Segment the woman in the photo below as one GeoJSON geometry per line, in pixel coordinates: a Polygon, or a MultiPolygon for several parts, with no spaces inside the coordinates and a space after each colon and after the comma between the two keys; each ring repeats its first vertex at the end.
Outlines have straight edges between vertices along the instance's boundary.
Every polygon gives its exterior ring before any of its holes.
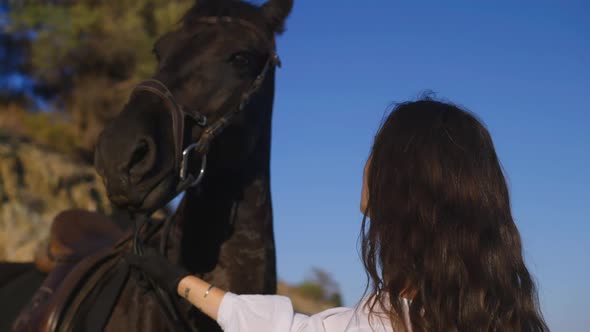
{"type": "Polygon", "coordinates": [[[489,133],[474,116],[456,106],[428,99],[398,105],[386,120],[377,135],[365,170],[361,204],[361,209],[365,216],[362,227],[362,256],[371,287],[369,296],[356,308],[335,308],[310,317],[293,313],[291,302],[282,296],[236,295],[214,287],[170,263],[152,249],[144,257],[128,256],[130,264],[143,270],[172,292],[176,292],[219,323],[224,331],[506,331],[549,331],[539,311],[535,286],[523,261],[521,240],[511,214],[508,188],[489,133]]]}

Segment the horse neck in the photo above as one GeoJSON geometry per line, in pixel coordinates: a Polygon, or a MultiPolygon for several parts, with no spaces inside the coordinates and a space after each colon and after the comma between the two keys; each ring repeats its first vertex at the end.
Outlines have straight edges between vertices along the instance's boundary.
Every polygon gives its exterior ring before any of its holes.
{"type": "Polygon", "coordinates": [[[239,246],[256,248],[271,247],[274,251],[274,238],[272,232],[272,212],[270,194],[270,149],[273,88],[269,97],[257,103],[253,103],[256,112],[262,112],[262,123],[257,141],[252,153],[241,167],[234,168],[234,171],[221,171],[213,168],[208,171],[200,188],[188,190],[179,207],[175,216],[177,225],[175,238],[180,245],[177,260],[194,273],[207,273],[213,271],[219,263],[222,250],[239,250],[239,246]],[[271,243],[244,243],[244,239],[238,241],[236,234],[246,229],[256,232],[260,237],[251,240],[271,243]]]}

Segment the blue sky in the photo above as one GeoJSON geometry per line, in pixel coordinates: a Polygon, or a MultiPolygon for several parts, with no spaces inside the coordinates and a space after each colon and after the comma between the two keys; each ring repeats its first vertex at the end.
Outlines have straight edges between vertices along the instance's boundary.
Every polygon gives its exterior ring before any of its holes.
{"type": "Polygon", "coordinates": [[[359,203],[362,170],[375,133],[390,104],[414,98],[431,89],[438,97],[460,104],[478,114],[491,131],[510,184],[514,216],[524,241],[525,258],[539,285],[543,310],[552,331],[587,331],[590,321],[587,308],[590,304],[590,244],[590,110],[587,102],[590,92],[590,4],[582,1],[498,1],[477,4],[473,1],[415,1],[402,3],[390,0],[356,1],[296,1],[294,12],[288,23],[288,31],[278,42],[284,67],[279,71],[273,133],[272,179],[279,276],[288,281],[299,282],[314,265],[331,272],[340,284],[347,305],[354,305],[364,290],[365,278],[356,248],[361,219],[359,203]]]}

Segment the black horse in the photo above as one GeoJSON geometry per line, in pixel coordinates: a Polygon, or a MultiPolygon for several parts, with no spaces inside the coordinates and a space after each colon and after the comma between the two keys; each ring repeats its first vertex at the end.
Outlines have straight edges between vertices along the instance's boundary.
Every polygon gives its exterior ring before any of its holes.
{"type": "MultiPolygon", "coordinates": [[[[218,326],[185,301],[156,289],[136,271],[129,270],[121,255],[130,250],[141,252],[141,245],[157,247],[172,261],[224,289],[237,293],[271,294],[276,292],[276,272],[269,171],[272,109],[274,94],[274,69],[278,59],[275,52],[275,35],[281,33],[293,4],[293,0],[270,0],[261,7],[235,0],[202,0],[188,11],[177,29],[161,37],[153,47],[159,65],[153,78],[138,85],[120,115],[102,133],[96,149],[96,168],[103,177],[112,203],[136,213],[149,213],[165,204],[182,190],[187,192],[176,213],[167,222],[148,220],[139,231],[142,241],[128,237],[106,253],[95,255],[91,264],[85,259],[88,270],[76,281],[77,295],[68,297],[52,326],[58,330],[162,331],[170,330],[217,331],[218,326]],[[104,281],[91,287],[85,287],[95,279],[104,281]],[[93,278],[97,271],[103,273],[101,278],[93,278]]],[[[44,301],[51,302],[51,294],[33,300],[29,307],[44,301]]],[[[26,325],[27,315],[20,314],[26,325]]],[[[0,312],[0,320],[7,319],[0,312]]]]}

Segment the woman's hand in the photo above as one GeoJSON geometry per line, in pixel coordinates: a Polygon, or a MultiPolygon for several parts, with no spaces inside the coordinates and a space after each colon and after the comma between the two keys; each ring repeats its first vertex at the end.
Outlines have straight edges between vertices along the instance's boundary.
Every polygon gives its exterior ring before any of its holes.
{"type": "Polygon", "coordinates": [[[204,281],[192,275],[182,267],[175,265],[170,262],[156,250],[152,248],[146,248],[142,257],[131,253],[125,255],[125,259],[131,266],[139,269],[170,293],[180,295],[207,315],[216,321],[221,302],[225,294],[223,290],[219,289],[204,281]]]}
{"type": "Polygon", "coordinates": [[[191,274],[182,267],[173,264],[165,257],[153,248],[144,248],[144,256],[139,256],[132,253],[125,255],[125,259],[129,264],[131,266],[137,268],[145,273],[158,284],[171,294],[177,294],[177,291],[179,283],[182,279],[191,274]]]}

